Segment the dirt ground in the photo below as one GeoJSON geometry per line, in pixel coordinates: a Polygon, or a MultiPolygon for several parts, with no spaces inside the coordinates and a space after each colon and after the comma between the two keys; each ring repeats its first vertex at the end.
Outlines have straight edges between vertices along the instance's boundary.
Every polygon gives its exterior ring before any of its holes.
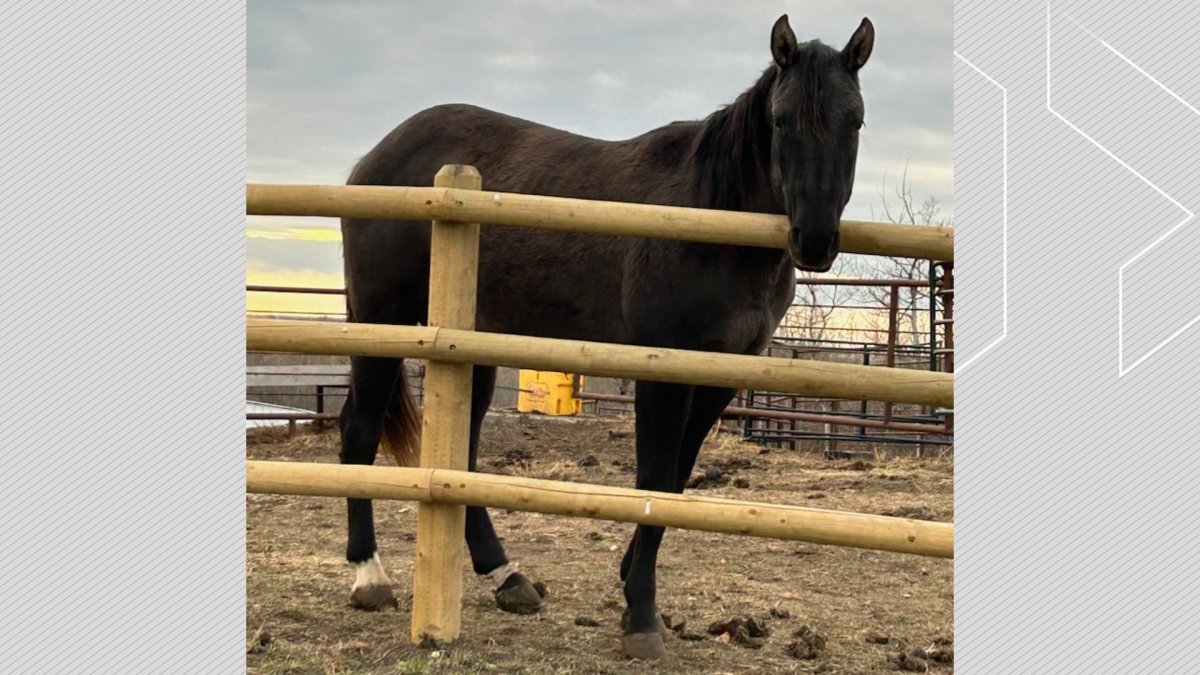
{"type": "MultiPolygon", "coordinates": [[[[634,525],[496,510],[491,513],[511,559],[549,588],[545,611],[535,616],[506,615],[495,607],[489,586],[465,568],[463,638],[445,650],[420,649],[409,644],[415,504],[376,501],[376,518],[381,557],[397,588],[400,610],[365,614],[347,603],[353,574],[344,560],[345,508],[343,500],[269,495],[247,495],[247,668],[249,673],[797,673],[952,672],[953,566],[949,560],[700,532],[668,531],[658,560],[659,605],[677,628],[664,661],[648,664],[622,658],[619,652],[620,619],[624,604],[617,568],[634,525]],[[754,620],[747,625],[713,626],[736,618],[754,620]]],[[[703,483],[694,490],[708,495],[946,521],[953,521],[953,465],[951,459],[843,461],[743,444],[735,436],[721,435],[708,439],[693,478],[703,483]]],[[[484,429],[481,470],[542,478],[633,486],[631,422],[492,414],[484,429]]],[[[253,459],[335,462],[338,442],[336,431],[302,432],[291,439],[273,429],[248,433],[248,456],[253,459]]]]}

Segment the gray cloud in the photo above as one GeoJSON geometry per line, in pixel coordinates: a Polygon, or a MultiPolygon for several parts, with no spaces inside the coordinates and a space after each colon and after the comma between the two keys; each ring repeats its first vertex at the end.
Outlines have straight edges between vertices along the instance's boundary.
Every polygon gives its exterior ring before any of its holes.
{"type": "Polygon", "coordinates": [[[373,0],[339,3],[256,0],[248,4],[248,177],[250,181],[343,183],[355,161],[396,125],[420,109],[445,102],[469,102],[587,135],[611,139],[627,138],[675,120],[700,118],[737,97],[769,63],[769,26],[786,11],[800,40],[818,38],[840,48],[864,16],[870,16],[878,31],[874,54],[861,75],[868,121],[861,139],[858,179],[846,217],[866,219],[879,212],[879,190],[885,174],[893,184],[908,165],[914,194],[934,197],[952,211],[953,114],[952,5],[946,0],[815,3],[779,2],[632,2],[504,0],[489,2],[396,3],[373,0]]]}

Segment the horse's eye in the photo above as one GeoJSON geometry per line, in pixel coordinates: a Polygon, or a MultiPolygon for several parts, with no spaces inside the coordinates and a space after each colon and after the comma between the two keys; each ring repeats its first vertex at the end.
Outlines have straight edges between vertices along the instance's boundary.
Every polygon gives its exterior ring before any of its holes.
{"type": "Polygon", "coordinates": [[[784,125],[781,118],[773,118],[772,123],[773,127],[777,129],[782,129],[784,125]]]}

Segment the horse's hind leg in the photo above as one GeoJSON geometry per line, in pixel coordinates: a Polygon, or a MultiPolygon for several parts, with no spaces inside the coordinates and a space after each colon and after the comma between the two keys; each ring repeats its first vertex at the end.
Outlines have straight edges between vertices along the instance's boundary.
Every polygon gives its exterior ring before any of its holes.
{"type": "MultiPolygon", "coordinates": [[[[401,361],[397,359],[353,357],[350,390],[341,413],[341,464],[374,464],[382,432],[383,418],[394,387],[405,385],[398,378],[401,361]]],[[[348,528],[347,561],[355,567],[356,577],[351,594],[351,604],[359,609],[379,610],[389,606],[399,607],[393,594],[390,580],[384,570],[377,552],[371,500],[349,498],[347,502],[348,528]]]]}
{"type": "MultiPolygon", "coordinates": [[[[526,576],[515,569],[508,559],[495,531],[485,507],[468,506],[466,510],[466,537],[474,571],[478,574],[488,576],[495,583],[495,599],[500,609],[517,614],[533,614],[542,608],[542,596],[526,576]]],[[[496,377],[496,367],[475,366],[473,372],[472,403],[469,460],[469,470],[476,471],[482,423],[492,399],[496,377]]]]}

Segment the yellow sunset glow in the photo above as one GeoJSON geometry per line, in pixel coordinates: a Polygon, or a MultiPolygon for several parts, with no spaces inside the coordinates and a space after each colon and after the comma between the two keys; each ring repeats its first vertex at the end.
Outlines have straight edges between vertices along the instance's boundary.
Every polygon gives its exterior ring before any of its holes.
{"type": "Polygon", "coordinates": [[[247,228],[247,237],[251,239],[257,239],[275,241],[283,240],[321,242],[341,242],[341,233],[338,229],[326,227],[287,227],[278,229],[254,228],[247,228]]]}
{"type": "MultiPolygon", "coordinates": [[[[281,313],[344,314],[345,308],[344,296],[338,295],[323,295],[288,293],[258,292],[247,292],[247,311],[259,313],[281,313]]],[[[344,288],[343,275],[301,270],[260,269],[252,264],[247,268],[247,284],[292,287],[333,288],[344,288]]]]}

